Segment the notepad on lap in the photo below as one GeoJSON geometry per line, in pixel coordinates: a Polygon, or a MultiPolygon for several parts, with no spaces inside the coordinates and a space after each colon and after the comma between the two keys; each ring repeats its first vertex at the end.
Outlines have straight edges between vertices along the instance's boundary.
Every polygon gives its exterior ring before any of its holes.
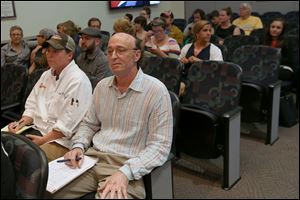
{"type": "MultiPolygon", "coordinates": [[[[21,129],[16,132],[16,134],[19,134],[32,127],[34,125],[28,125],[30,126],[25,125],[25,126],[21,128],[21,129]]],[[[1,129],[1,133],[2,131],[9,132],[8,125],[4,127],[1,129]]]]}
{"type": "Polygon", "coordinates": [[[47,186],[47,191],[51,193],[54,193],[69,183],[76,178],[95,165],[97,161],[97,159],[88,156],[84,156],[84,160],[82,164],[81,168],[71,169],[73,168],[68,167],[65,163],[57,162],[57,160],[61,160],[65,158],[61,157],[57,159],[55,160],[54,160],[49,163],[49,172],[47,186]]]}

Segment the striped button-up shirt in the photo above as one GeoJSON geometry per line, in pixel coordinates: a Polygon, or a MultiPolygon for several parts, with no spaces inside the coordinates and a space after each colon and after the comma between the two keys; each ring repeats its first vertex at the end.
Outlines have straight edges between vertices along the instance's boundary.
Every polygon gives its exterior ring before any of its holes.
{"type": "Polygon", "coordinates": [[[106,78],[100,81],[94,90],[93,101],[77,133],[73,138],[74,143],[73,147],[87,148],[92,140],[95,149],[104,152],[115,153],[129,158],[120,169],[128,178],[129,180],[138,179],[151,172],[152,169],[163,164],[167,159],[170,151],[172,140],[173,121],[172,116],[172,108],[169,94],[164,84],[155,78],[145,74],[140,69],[126,92],[122,94],[117,88],[114,83],[115,78],[114,76],[106,78]]]}

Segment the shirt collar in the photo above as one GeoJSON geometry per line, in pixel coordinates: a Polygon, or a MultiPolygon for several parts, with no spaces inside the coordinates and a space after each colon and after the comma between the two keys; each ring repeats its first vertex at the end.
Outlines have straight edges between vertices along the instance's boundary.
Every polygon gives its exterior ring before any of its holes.
{"type": "MultiPolygon", "coordinates": [[[[21,43],[23,48],[24,49],[25,49],[26,43],[23,39],[21,43]]],[[[12,49],[11,40],[8,44],[8,48],[13,51],[15,50],[12,49]]]]}
{"type": "MultiPolygon", "coordinates": [[[[142,92],[143,88],[143,87],[142,83],[145,75],[144,74],[140,67],[138,71],[138,72],[135,77],[131,84],[130,84],[129,88],[133,90],[138,92],[142,92]]],[[[115,82],[115,78],[117,77],[113,76],[110,81],[109,83],[109,87],[113,87],[115,82]]]]}
{"type": "MultiPolygon", "coordinates": [[[[68,73],[68,72],[71,68],[71,66],[75,64],[75,62],[73,59],[61,72],[60,74],[56,76],[56,80],[58,80],[63,77],[64,77],[64,75],[68,73]]],[[[54,71],[52,68],[51,73],[54,77],[55,75],[54,76],[54,71]]]]}

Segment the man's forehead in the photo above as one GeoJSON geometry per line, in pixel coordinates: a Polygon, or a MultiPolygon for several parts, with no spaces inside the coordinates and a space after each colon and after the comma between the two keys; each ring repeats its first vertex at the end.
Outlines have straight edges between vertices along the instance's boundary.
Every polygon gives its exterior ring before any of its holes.
{"type": "Polygon", "coordinates": [[[135,45],[135,38],[132,36],[128,34],[124,33],[117,33],[113,35],[110,40],[109,43],[116,42],[117,42],[119,46],[120,45],[125,46],[125,47],[131,44],[135,45]]]}

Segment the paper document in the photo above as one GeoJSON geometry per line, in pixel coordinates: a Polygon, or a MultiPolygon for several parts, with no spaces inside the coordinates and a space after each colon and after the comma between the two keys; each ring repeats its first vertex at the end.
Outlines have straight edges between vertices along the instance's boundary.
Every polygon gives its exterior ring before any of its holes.
{"type": "MultiPolygon", "coordinates": [[[[34,125],[28,125],[30,126],[25,125],[25,126],[20,129],[20,130],[15,133],[18,134],[19,134],[32,127],[34,125]]],[[[8,125],[4,127],[1,129],[1,133],[2,131],[9,132],[8,127],[8,125]]]]}
{"type": "Polygon", "coordinates": [[[82,164],[81,168],[72,169],[64,163],[62,162],[57,162],[57,160],[63,160],[64,158],[65,157],[61,157],[57,159],[50,162],[49,165],[49,172],[47,186],[47,191],[51,193],[54,193],[69,183],[76,178],[95,165],[98,159],[93,158],[88,156],[84,156],[84,160],[82,164]]]}

